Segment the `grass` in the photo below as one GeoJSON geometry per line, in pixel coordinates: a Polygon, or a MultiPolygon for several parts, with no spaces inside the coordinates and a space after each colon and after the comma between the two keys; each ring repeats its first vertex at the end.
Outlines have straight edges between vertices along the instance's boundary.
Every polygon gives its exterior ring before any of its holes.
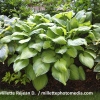
{"type": "Polygon", "coordinates": [[[75,95],[76,96],[72,95],[60,96],[33,96],[35,95],[32,96],[28,95],[30,96],[25,96],[11,95],[12,96],[4,95],[0,95],[0,100],[100,100],[100,93],[98,92],[99,93],[95,93],[92,95],[88,95],[82,96],[84,95],[80,96],[82,95],[79,96],[75,95]]]}

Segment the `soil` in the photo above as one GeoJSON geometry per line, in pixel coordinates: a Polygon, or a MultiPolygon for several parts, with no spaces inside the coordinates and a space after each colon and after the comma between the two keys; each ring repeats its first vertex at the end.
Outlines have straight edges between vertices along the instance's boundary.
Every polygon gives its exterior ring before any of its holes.
{"type": "MultiPolygon", "coordinates": [[[[86,80],[84,81],[76,80],[78,81],[73,80],[69,80],[67,81],[67,85],[65,86],[59,82],[54,79],[50,74],[51,73],[48,73],[48,77],[49,77],[48,83],[45,88],[40,91],[49,91],[53,92],[52,91],[56,92],[63,91],[61,92],[69,91],[67,92],[72,92],[77,91],[75,92],[79,91],[84,92],[90,92],[88,91],[92,92],[96,92],[100,91],[100,80],[96,80],[96,73],[92,72],[93,71],[91,68],[91,70],[87,68],[84,69],[86,73],[86,80]]],[[[2,82],[2,77],[4,77],[5,73],[10,70],[10,71],[14,71],[12,69],[12,67],[9,67],[5,64],[0,63],[0,90],[5,90],[20,91],[33,91],[37,92],[36,91],[33,86],[32,83],[28,83],[27,85],[23,85],[19,84],[15,85],[14,83],[9,84],[4,82],[2,82]]]]}

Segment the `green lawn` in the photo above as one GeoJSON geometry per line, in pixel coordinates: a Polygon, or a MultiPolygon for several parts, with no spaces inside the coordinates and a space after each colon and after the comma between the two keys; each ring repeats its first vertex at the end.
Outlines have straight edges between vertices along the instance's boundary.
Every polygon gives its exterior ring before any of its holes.
{"type": "Polygon", "coordinates": [[[16,96],[18,95],[10,96],[5,95],[7,96],[1,95],[0,96],[0,100],[100,100],[100,93],[94,93],[93,95],[81,96],[72,96],[74,95],[70,96],[72,95],[68,96],[69,95],[65,96],[16,96]]]}

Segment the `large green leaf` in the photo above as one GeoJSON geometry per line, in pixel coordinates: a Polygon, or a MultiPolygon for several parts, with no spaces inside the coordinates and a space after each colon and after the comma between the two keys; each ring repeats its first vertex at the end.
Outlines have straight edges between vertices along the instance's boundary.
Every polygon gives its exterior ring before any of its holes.
{"type": "Polygon", "coordinates": [[[55,17],[59,19],[66,16],[69,20],[70,19],[73,17],[74,13],[71,11],[67,12],[60,13],[55,15],[55,17]]]}
{"type": "Polygon", "coordinates": [[[66,85],[66,83],[69,78],[69,70],[67,68],[66,71],[62,72],[60,72],[54,67],[52,67],[52,76],[57,80],[65,85],[66,85]]]}
{"type": "Polygon", "coordinates": [[[96,53],[92,50],[85,50],[85,52],[89,54],[95,59],[96,57],[96,53]]]}
{"type": "Polygon", "coordinates": [[[66,35],[66,30],[64,28],[56,26],[49,27],[49,29],[55,34],[60,36],[65,35],[66,35]]]}
{"type": "Polygon", "coordinates": [[[51,27],[55,25],[54,23],[42,23],[38,24],[35,28],[36,29],[42,28],[46,30],[49,28],[47,27],[51,27]]]}
{"type": "Polygon", "coordinates": [[[47,32],[46,36],[47,34],[46,38],[47,37],[51,39],[53,39],[57,37],[58,35],[54,33],[51,29],[48,29],[47,32]]]}
{"type": "Polygon", "coordinates": [[[83,23],[85,20],[86,19],[85,10],[82,10],[78,12],[75,16],[76,19],[81,23],[83,23]]]}
{"type": "Polygon", "coordinates": [[[47,15],[43,16],[51,21],[51,15],[49,14],[45,14],[47,15]]]}
{"type": "Polygon", "coordinates": [[[62,33],[63,35],[62,30],[58,29],[60,27],[54,26],[48,28],[55,34],[58,35],[62,35],[62,33]],[[59,31],[57,33],[57,28],[59,31]]]}
{"type": "Polygon", "coordinates": [[[95,41],[96,39],[96,38],[93,32],[89,32],[88,37],[87,35],[86,40],[95,41]]]}
{"type": "Polygon", "coordinates": [[[85,53],[81,54],[83,53],[79,54],[79,59],[82,64],[90,68],[92,68],[94,65],[94,61],[92,56],[87,53],[83,52],[85,53]]]}
{"type": "Polygon", "coordinates": [[[42,39],[50,39],[50,37],[49,37],[45,34],[39,34],[39,38],[42,39]]]}
{"type": "Polygon", "coordinates": [[[32,39],[31,38],[30,36],[29,38],[21,40],[18,42],[21,44],[28,42],[32,39]]]}
{"type": "Polygon", "coordinates": [[[29,25],[28,25],[23,21],[18,21],[18,23],[16,23],[16,27],[23,31],[28,32],[30,32],[30,28],[29,25]]]}
{"type": "Polygon", "coordinates": [[[66,69],[66,64],[67,62],[62,58],[60,59],[59,60],[55,62],[54,66],[58,71],[62,72],[66,72],[67,68],[66,69]]]}
{"type": "Polygon", "coordinates": [[[100,64],[98,63],[94,68],[94,72],[100,72],[100,64]]]}
{"type": "Polygon", "coordinates": [[[55,16],[52,17],[52,18],[54,22],[56,22],[63,27],[66,27],[66,22],[65,21],[61,19],[55,18],[55,16]]]}
{"type": "Polygon", "coordinates": [[[13,43],[10,43],[8,44],[9,54],[14,54],[16,49],[16,45],[15,47],[16,44],[12,42],[13,43]]]}
{"type": "Polygon", "coordinates": [[[65,37],[61,36],[58,37],[54,39],[52,39],[52,41],[58,44],[59,44],[63,45],[67,43],[66,42],[65,37]]]}
{"type": "Polygon", "coordinates": [[[84,48],[81,46],[76,46],[74,47],[78,50],[76,51],[84,51],[84,48]]]}
{"type": "Polygon", "coordinates": [[[95,62],[100,62],[100,55],[99,55],[95,58],[95,62]]]}
{"type": "Polygon", "coordinates": [[[25,23],[21,22],[23,23],[21,29],[25,31],[26,32],[30,32],[31,28],[30,26],[25,23]]]}
{"type": "Polygon", "coordinates": [[[43,44],[43,49],[46,49],[51,48],[52,45],[50,44],[53,42],[49,41],[45,41],[43,44]]]}
{"type": "Polygon", "coordinates": [[[45,75],[42,75],[36,78],[32,81],[34,88],[38,91],[45,87],[48,81],[47,75],[43,74],[45,75]]]}
{"type": "Polygon", "coordinates": [[[79,74],[78,67],[76,65],[72,64],[69,68],[70,68],[70,79],[73,80],[79,80],[79,74]]]}
{"type": "Polygon", "coordinates": [[[13,68],[15,72],[17,72],[26,67],[29,63],[29,59],[26,59],[22,60],[18,60],[15,62],[14,63],[13,68]]]}
{"type": "Polygon", "coordinates": [[[23,43],[25,44],[18,44],[16,50],[16,51],[20,53],[27,47],[27,43],[23,43]]]}
{"type": "Polygon", "coordinates": [[[68,11],[70,12],[65,12],[65,16],[69,17],[67,18],[70,19],[73,17],[74,13],[73,11],[68,11]]]}
{"type": "Polygon", "coordinates": [[[14,37],[15,36],[28,36],[28,34],[24,32],[15,32],[11,35],[14,37]]]}
{"type": "Polygon", "coordinates": [[[42,14],[38,13],[36,14],[34,14],[30,16],[29,15],[28,22],[34,23],[33,22],[35,23],[36,21],[38,24],[39,20],[40,18],[41,20],[42,14]]]}
{"type": "Polygon", "coordinates": [[[17,55],[15,59],[14,60],[15,63],[16,61],[20,60],[20,55],[17,55]]]}
{"type": "Polygon", "coordinates": [[[54,16],[54,17],[60,19],[62,17],[63,17],[64,14],[63,13],[59,13],[55,15],[54,16]]]}
{"type": "Polygon", "coordinates": [[[87,26],[80,26],[80,27],[76,29],[77,33],[83,34],[86,33],[86,34],[90,31],[91,27],[87,26]]]}
{"type": "Polygon", "coordinates": [[[6,36],[2,38],[1,38],[0,42],[3,43],[9,43],[10,42],[12,37],[10,36],[12,35],[7,35],[9,36],[6,36]]]}
{"type": "Polygon", "coordinates": [[[5,44],[0,44],[0,62],[4,62],[8,56],[8,51],[9,53],[8,49],[8,46],[5,44]]]}
{"type": "Polygon", "coordinates": [[[25,48],[24,48],[21,54],[20,60],[21,59],[25,59],[33,57],[36,55],[37,55],[37,51],[33,49],[31,49],[27,47],[25,48]]]}
{"type": "Polygon", "coordinates": [[[72,64],[74,63],[74,59],[72,58],[68,55],[65,54],[64,53],[63,58],[66,62],[66,67],[68,67],[72,64]]]}
{"type": "Polygon", "coordinates": [[[66,26],[68,33],[71,29],[71,24],[69,20],[65,21],[67,22],[66,25],[66,26]]]}
{"type": "Polygon", "coordinates": [[[29,34],[30,36],[35,34],[39,34],[44,32],[44,29],[43,28],[39,28],[39,29],[34,30],[29,34]]]}
{"type": "Polygon", "coordinates": [[[92,50],[96,52],[98,49],[98,47],[93,44],[90,44],[86,46],[86,48],[92,50]]]}
{"type": "Polygon", "coordinates": [[[87,41],[86,40],[82,38],[77,38],[79,39],[73,39],[75,40],[68,39],[68,45],[71,46],[76,46],[83,45],[87,45],[87,41]]]}
{"type": "Polygon", "coordinates": [[[15,60],[17,56],[16,54],[14,55],[10,58],[8,60],[8,66],[15,61],[15,60]]]}
{"type": "Polygon", "coordinates": [[[87,26],[83,26],[85,25],[81,26],[77,28],[72,29],[70,32],[73,37],[73,32],[76,36],[80,35],[83,36],[83,34],[89,35],[87,33],[91,32],[90,31],[91,27],[87,26]]]}
{"type": "Polygon", "coordinates": [[[68,55],[74,58],[77,56],[77,51],[75,47],[70,47],[69,49],[68,47],[67,53],[68,55]]]}
{"type": "Polygon", "coordinates": [[[91,12],[86,12],[86,17],[85,21],[92,21],[92,12],[90,11],[91,12]]]}
{"type": "Polygon", "coordinates": [[[94,37],[95,35],[96,39],[100,39],[100,27],[96,27],[98,28],[93,29],[94,37]]]}
{"type": "Polygon", "coordinates": [[[63,54],[67,51],[67,46],[62,46],[62,47],[55,50],[56,53],[63,54]]]}
{"type": "Polygon", "coordinates": [[[25,72],[27,76],[30,80],[34,80],[36,77],[35,73],[33,69],[33,67],[30,63],[25,69],[25,72]]]}
{"type": "Polygon", "coordinates": [[[79,22],[78,21],[75,17],[70,20],[71,29],[76,28],[79,26],[79,22]]]}
{"type": "Polygon", "coordinates": [[[50,20],[44,17],[42,17],[43,22],[44,22],[48,25],[50,21],[50,20]]]}
{"type": "Polygon", "coordinates": [[[52,63],[56,61],[57,59],[56,60],[55,52],[52,50],[46,50],[48,51],[44,51],[42,54],[42,61],[45,63],[52,63]]]}
{"type": "Polygon", "coordinates": [[[15,35],[17,36],[12,36],[12,40],[21,40],[25,37],[24,36],[20,35],[15,35]]]}
{"type": "Polygon", "coordinates": [[[85,73],[82,66],[81,66],[78,68],[80,80],[85,80],[86,78],[85,73]]]}
{"type": "Polygon", "coordinates": [[[42,62],[42,60],[43,59],[39,58],[36,60],[34,61],[36,62],[32,61],[34,62],[33,67],[34,71],[36,75],[36,77],[44,74],[48,72],[50,68],[50,64],[49,64],[42,62]]]}
{"type": "Polygon", "coordinates": [[[32,43],[32,41],[29,45],[29,48],[33,48],[38,51],[41,52],[41,50],[43,46],[43,42],[37,43],[32,43]]]}

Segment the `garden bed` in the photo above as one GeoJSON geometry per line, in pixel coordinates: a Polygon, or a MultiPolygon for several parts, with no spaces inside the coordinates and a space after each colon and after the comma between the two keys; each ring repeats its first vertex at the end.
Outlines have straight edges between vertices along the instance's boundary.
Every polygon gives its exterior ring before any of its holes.
{"type": "MultiPolygon", "coordinates": [[[[78,81],[73,80],[75,81],[71,80],[68,80],[67,85],[65,86],[53,78],[50,74],[49,72],[48,74],[49,78],[48,82],[49,81],[45,88],[40,91],[53,91],[57,92],[61,91],[65,92],[66,91],[72,92],[74,91],[78,92],[76,91],[86,92],[90,92],[88,91],[93,92],[99,92],[100,88],[100,81],[98,80],[96,80],[96,73],[93,73],[92,70],[85,68],[86,76],[86,80],[84,81],[76,80],[78,81]]],[[[26,86],[19,84],[15,85],[14,83],[9,84],[4,82],[2,82],[2,77],[4,77],[5,73],[8,71],[14,72],[13,71],[10,65],[10,68],[9,66],[8,68],[6,64],[2,65],[4,64],[0,64],[0,89],[4,90],[19,91],[33,91],[37,92],[36,91],[33,86],[32,83],[27,83],[27,84],[26,86]]]]}

